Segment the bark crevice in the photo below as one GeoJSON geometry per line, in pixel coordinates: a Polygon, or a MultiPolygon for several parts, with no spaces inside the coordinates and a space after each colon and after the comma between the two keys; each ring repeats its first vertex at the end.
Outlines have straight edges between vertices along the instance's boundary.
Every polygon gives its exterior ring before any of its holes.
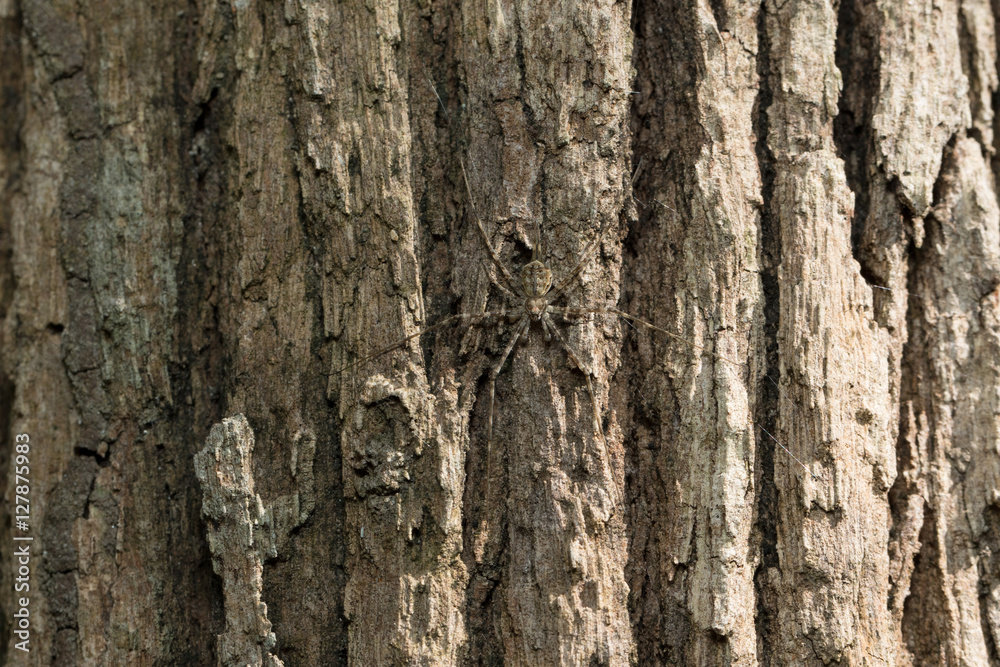
{"type": "Polygon", "coordinates": [[[774,208],[775,160],[769,145],[769,129],[768,110],[773,101],[769,35],[766,28],[767,4],[762,2],[757,22],[758,47],[757,60],[758,91],[754,109],[755,152],[761,175],[761,268],[763,327],[763,367],[758,385],[758,399],[755,415],[758,456],[755,530],[759,541],[760,561],[754,575],[755,598],[755,626],[757,651],[761,666],[768,667],[780,643],[775,635],[777,631],[777,597],[772,580],[780,571],[781,565],[777,545],[779,491],[775,483],[774,470],[777,445],[763,431],[776,434],[779,399],[778,356],[778,334],[780,326],[778,271],[781,261],[780,232],[774,208]]]}

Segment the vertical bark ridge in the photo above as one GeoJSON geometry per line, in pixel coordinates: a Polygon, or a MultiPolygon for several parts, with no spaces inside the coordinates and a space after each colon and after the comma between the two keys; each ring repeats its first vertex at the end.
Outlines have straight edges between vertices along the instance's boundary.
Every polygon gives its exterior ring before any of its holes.
{"type": "MultiPolygon", "coordinates": [[[[506,261],[518,269],[525,254],[512,252],[512,245],[533,246],[539,227],[542,255],[559,281],[579,259],[581,251],[605,226],[610,229],[567,298],[569,305],[604,305],[618,301],[619,232],[629,176],[628,98],[631,75],[631,35],[626,4],[586,6],[563,2],[549,7],[520,2],[493,4],[475,2],[463,4],[461,64],[465,75],[469,165],[475,165],[482,199],[496,203],[485,223],[506,261]]],[[[617,364],[618,327],[613,320],[600,319],[567,328],[569,342],[594,373],[598,407],[606,416],[607,444],[594,431],[591,402],[582,378],[556,344],[547,344],[536,327],[513,353],[498,382],[491,486],[495,497],[488,500],[477,542],[484,545],[476,567],[500,572],[500,583],[491,600],[499,609],[499,634],[505,663],[523,665],[628,664],[632,650],[624,581],[625,543],[618,500],[622,489],[621,438],[614,414],[607,415],[607,380],[617,364]]],[[[481,240],[466,234],[465,247],[472,256],[484,257],[481,240]]],[[[460,287],[464,303],[482,303],[482,297],[460,287]]]]}
{"type": "MultiPolygon", "coordinates": [[[[634,235],[637,258],[633,273],[643,281],[630,287],[631,307],[664,328],[731,360],[759,356],[761,287],[757,265],[761,189],[752,124],[757,91],[756,10],[725,2],[658,9],[645,6],[636,29],[643,49],[639,54],[637,155],[650,161],[640,182],[637,198],[651,208],[643,214],[644,226],[634,235]],[[673,76],[672,86],[659,83],[673,76]]],[[[697,349],[641,332],[640,351],[652,341],[663,363],[647,358],[643,367],[656,369],[639,382],[640,410],[659,415],[653,433],[640,428],[635,448],[640,452],[635,521],[653,514],[667,522],[658,536],[641,530],[632,555],[633,604],[644,610],[636,620],[641,656],[702,664],[756,664],[754,571],[757,554],[752,544],[755,442],[751,408],[754,379],[744,368],[713,359],[697,349]],[[659,497],[658,489],[679,489],[679,493],[659,497]],[[681,633],[676,626],[679,615],[689,626],[681,633]],[[648,570],[659,570],[659,577],[647,578],[648,570]]]]}
{"type": "Polygon", "coordinates": [[[183,375],[176,375],[179,341],[185,337],[176,267],[183,243],[180,211],[186,210],[180,130],[184,122],[172,102],[177,87],[176,9],[162,5],[141,5],[110,14],[101,6],[26,2],[21,5],[30,40],[23,41],[27,91],[32,100],[22,132],[32,154],[24,168],[29,195],[13,219],[20,238],[13,262],[23,288],[13,307],[31,344],[18,350],[33,361],[19,366],[35,379],[24,383],[14,400],[20,430],[48,443],[32,462],[35,472],[51,471],[32,488],[35,499],[45,497],[33,519],[39,555],[35,579],[39,619],[35,659],[61,664],[174,660],[199,662],[210,659],[209,623],[211,589],[204,545],[186,538],[197,521],[197,500],[190,485],[190,417],[183,375]],[[178,572],[162,553],[196,564],[178,572]],[[141,26],[163,26],[154,38],[141,26]],[[151,523],[149,517],[170,517],[162,523],[151,523]]]}
{"type": "Polygon", "coordinates": [[[431,390],[419,361],[419,343],[342,373],[341,367],[414,331],[425,322],[419,276],[412,168],[409,74],[404,28],[413,24],[408,8],[392,1],[367,5],[305,5],[294,16],[299,50],[293,54],[295,74],[304,93],[295,107],[295,135],[301,149],[296,167],[300,181],[303,212],[317,254],[323,338],[335,341],[329,361],[329,396],[340,404],[343,494],[346,502],[344,613],[348,621],[347,664],[454,664],[466,639],[462,612],[466,575],[461,559],[461,497],[467,441],[467,415],[458,411],[458,384],[447,377],[431,390]]]}
{"type": "MultiPolygon", "coordinates": [[[[889,600],[898,645],[914,652],[901,654],[900,661],[926,663],[986,660],[988,604],[959,611],[958,585],[949,590],[933,583],[953,569],[957,543],[940,536],[941,526],[953,524],[950,495],[939,491],[927,463],[933,440],[936,408],[927,387],[931,359],[942,354],[924,332],[940,293],[927,293],[923,262],[937,263],[937,248],[929,249],[925,221],[935,180],[965,191],[978,188],[972,176],[940,175],[942,159],[954,149],[945,146],[965,129],[987,151],[991,151],[993,112],[986,100],[996,89],[994,24],[991,12],[979,2],[951,3],[933,9],[920,4],[901,8],[876,2],[852,3],[850,26],[844,26],[845,11],[841,10],[842,61],[847,83],[842,99],[841,148],[851,147],[848,173],[854,172],[860,206],[855,215],[855,253],[873,283],[893,289],[876,293],[876,316],[892,338],[889,349],[892,395],[901,387],[898,455],[899,476],[890,493],[893,523],[889,546],[891,586],[889,600]],[[853,124],[855,141],[842,141],[851,134],[846,125],[853,124]],[[877,77],[871,77],[871,60],[877,64],[877,77]]],[[[983,518],[973,541],[989,542],[989,527],[983,518]]],[[[986,262],[977,276],[992,271],[986,262]]],[[[986,582],[994,575],[983,571],[986,582]]],[[[955,363],[944,360],[931,365],[955,363]]]]}
{"type": "Polygon", "coordinates": [[[885,494],[896,475],[891,435],[894,417],[885,348],[889,340],[873,321],[872,296],[851,253],[849,226],[854,202],[832,139],[841,81],[835,62],[835,20],[832,6],[823,2],[766,4],[773,100],[768,110],[768,145],[776,163],[772,205],[779,220],[781,238],[779,351],[781,360],[780,439],[812,469],[818,480],[778,457],[774,480],[779,494],[777,543],[780,568],[769,573],[777,596],[778,612],[775,632],[784,662],[804,664],[842,660],[891,664],[896,654],[885,603],[888,592],[887,509],[885,494]]]}
{"type": "Polygon", "coordinates": [[[996,532],[990,518],[1000,474],[995,448],[999,433],[995,418],[998,378],[998,287],[1000,279],[1000,215],[987,164],[977,141],[965,136],[947,147],[936,191],[935,204],[927,218],[927,239],[918,256],[913,286],[923,297],[912,313],[913,340],[908,361],[927,373],[919,387],[912,388],[913,427],[905,436],[911,453],[905,474],[920,479],[924,508],[919,550],[902,622],[902,636],[916,664],[988,664],[998,658],[988,647],[998,639],[997,604],[993,596],[981,596],[979,591],[997,588],[996,570],[989,567],[989,533],[996,532]],[[927,642],[936,635],[942,641],[934,646],[927,642]]]}
{"type": "Polygon", "coordinates": [[[318,167],[304,168],[313,146],[303,139],[310,118],[301,110],[305,100],[322,97],[307,76],[322,77],[326,71],[306,70],[317,46],[301,36],[301,29],[317,27],[300,14],[309,8],[251,3],[205,4],[197,21],[203,36],[194,93],[209,98],[216,86],[223,101],[218,131],[224,144],[226,204],[223,217],[219,312],[226,369],[223,399],[224,416],[244,413],[257,436],[253,470],[257,492],[268,507],[294,490],[302,433],[316,434],[314,475],[319,493],[313,518],[280,553],[270,554],[262,561],[263,594],[282,660],[343,662],[348,638],[344,619],[344,508],[338,496],[343,481],[336,429],[326,398],[326,370],[320,360],[324,341],[321,279],[326,250],[317,238],[309,206],[313,197],[330,196],[329,189],[304,178],[318,167]],[[316,554],[309,567],[300,567],[297,554],[316,554]]]}
{"type": "MultiPolygon", "coordinates": [[[[853,253],[867,282],[872,286],[875,319],[889,336],[889,344],[885,352],[889,365],[890,392],[893,404],[900,405],[899,398],[908,370],[902,366],[903,350],[908,337],[907,316],[910,293],[909,277],[914,248],[912,216],[897,193],[896,181],[879,160],[873,118],[879,106],[883,88],[883,54],[879,45],[888,20],[876,1],[843,2],[839,8],[836,62],[845,79],[838,116],[834,123],[834,139],[844,160],[847,182],[855,196],[852,236],[853,253]]],[[[912,564],[912,545],[918,543],[907,524],[912,513],[922,511],[923,504],[909,477],[899,474],[890,490],[889,499],[892,522],[889,538],[890,587],[887,601],[898,646],[901,640],[899,632],[912,564]]],[[[891,427],[891,437],[898,441],[901,423],[906,419],[903,408],[899,407],[897,420],[891,427]]],[[[905,470],[907,460],[897,452],[897,470],[905,470]]],[[[893,72],[885,72],[885,79],[892,80],[893,72]]]]}

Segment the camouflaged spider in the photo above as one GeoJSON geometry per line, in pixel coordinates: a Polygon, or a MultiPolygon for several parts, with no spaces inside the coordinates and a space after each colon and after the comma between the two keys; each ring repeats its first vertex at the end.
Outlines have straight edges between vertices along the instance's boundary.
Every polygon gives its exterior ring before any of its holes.
{"type": "Polygon", "coordinates": [[[604,441],[603,429],[592,382],[592,373],[581,361],[578,355],[552,321],[551,313],[557,313],[567,317],[579,316],[591,312],[611,312],[600,309],[584,309],[553,306],[552,302],[560,296],[572,283],[603,239],[607,225],[602,227],[597,237],[585,248],[577,264],[561,282],[553,287],[552,272],[545,263],[537,258],[537,242],[534,247],[532,260],[521,269],[520,281],[516,281],[499,257],[489,240],[475,206],[464,164],[462,163],[462,173],[478,229],[492,259],[511,288],[505,286],[488,272],[490,280],[504,295],[508,300],[519,305],[514,309],[490,312],[489,316],[516,318],[515,329],[499,361],[490,371],[487,446],[492,444],[492,433],[496,378],[519,339],[526,334],[532,323],[539,323],[542,327],[548,342],[554,335],[572,361],[585,376],[588,393],[593,409],[594,429],[604,441]]]}
{"type": "MultiPolygon", "coordinates": [[[[594,431],[605,441],[602,422],[593,386],[593,374],[583,363],[576,352],[552,321],[552,313],[558,314],[568,320],[591,314],[613,315],[632,323],[641,325],[702,352],[713,358],[745,370],[747,365],[728,358],[642,319],[629,314],[615,307],[591,308],[556,306],[552,303],[569,288],[603,240],[608,224],[603,224],[596,238],[584,248],[579,260],[567,276],[554,286],[551,268],[538,258],[538,242],[534,244],[532,260],[521,269],[518,282],[502,261],[491,243],[479,216],[464,164],[460,161],[463,178],[477,228],[493,262],[508,285],[505,285],[487,270],[489,279],[515,307],[472,314],[458,314],[447,317],[340,369],[338,373],[363,364],[386,353],[404,346],[411,340],[459,321],[482,321],[488,319],[505,317],[515,321],[514,330],[498,362],[490,368],[487,440],[487,482],[489,490],[496,379],[518,341],[526,334],[533,323],[540,324],[548,341],[555,337],[569,357],[584,376],[593,411],[594,431]]],[[[753,422],[815,480],[819,478],[782,443],[763,427],[753,422]]],[[[771,379],[780,392],[780,386],[771,379]]]]}
{"type": "Polygon", "coordinates": [[[534,247],[532,260],[521,269],[518,281],[500,259],[489,239],[476,208],[464,163],[461,162],[462,174],[477,227],[492,261],[499,270],[507,286],[487,270],[490,280],[515,307],[478,313],[451,315],[359,360],[340,369],[338,373],[360,365],[391,351],[402,347],[415,338],[447,326],[457,321],[477,321],[505,317],[515,321],[514,330],[498,362],[490,369],[487,440],[489,461],[492,439],[496,379],[518,341],[526,335],[532,323],[540,324],[548,341],[554,336],[577,367],[585,376],[588,393],[593,409],[594,429],[604,441],[604,433],[593,387],[592,373],[583,363],[576,352],[552,321],[552,312],[567,318],[579,317],[590,313],[623,315],[628,319],[644,323],[614,309],[590,309],[555,306],[551,304],[572,284],[603,239],[607,225],[603,226],[598,235],[584,250],[578,262],[565,278],[554,286],[552,272],[546,264],[537,258],[537,242],[534,247]]]}

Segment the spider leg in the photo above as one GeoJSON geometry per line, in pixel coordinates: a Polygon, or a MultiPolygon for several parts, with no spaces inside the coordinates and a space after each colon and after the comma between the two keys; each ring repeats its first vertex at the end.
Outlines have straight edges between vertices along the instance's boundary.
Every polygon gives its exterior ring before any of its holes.
{"type": "MultiPolygon", "coordinates": [[[[515,281],[510,272],[502,262],[490,242],[478,214],[472,194],[463,160],[460,158],[460,163],[464,181],[467,191],[470,203],[472,207],[477,226],[493,261],[499,268],[507,281],[516,289],[518,283],[515,281]]],[[[449,126],[451,126],[451,118],[443,101],[437,91],[431,79],[427,76],[427,81],[431,88],[444,114],[449,126]]],[[[501,287],[508,295],[509,291],[501,287]]],[[[475,170],[474,161],[472,165],[475,170]]]]}
{"type": "Polygon", "coordinates": [[[542,317],[542,322],[546,332],[550,332],[555,335],[570,358],[577,367],[585,376],[588,392],[593,408],[594,426],[595,430],[600,434],[601,440],[606,442],[600,415],[592,382],[592,373],[583,364],[576,353],[552,321],[547,312],[542,317]]]}
{"type": "Polygon", "coordinates": [[[488,238],[478,213],[468,180],[466,171],[464,161],[460,160],[463,177],[478,229],[493,261],[498,267],[504,277],[510,285],[516,287],[517,283],[510,272],[500,259],[488,238]]]}
{"type": "Polygon", "coordinates": [[[496,378],[518,340],[523,334],[529,323],[528,317],[525,313],[521,318],[499,362],[490,370],[490,376],[488,418],[487,459],[487,500],[490,496],[491,486],[491,457],[494,403],[495,395],[495,384],[496,378]]]}
{"type": "Polygon", "coordinates": [[[505,310],[487,311],[482,313],[466,314],[458,314],[447,317],[433,325],[424,328],[399,340],[391,345],[380,349],[338,369],[332,372],[331,375],[337,375],[351,369],[362,365],[382,355],[405,346],[408,342],[425,334],[442,328],[458,320],[481,320],[489,318],[507,316],[509,311],[505,310]]]}
{"type": "Polygon", "coordinates": [[[582,317],[583,315],[595,313],[598,314],[617,314],[607,309],[601,308],[562,307],[549,305],[548,310],[552,312],[556,312],[565,317],[582,317]]]}
{"type": "Polygon", "coordinates": [[[624,319],[647,327],[655,331],[662,333],[675,340],[681,342],[690,347],[705,353],[711,357],[728,363],[742,370],[749,370],[747,364],[733,360],[721,355],[676,334],[666,330],[640,318],[631,315],[613,307],[605,309],[600,309],[604,312],[622,317],[624,319]]]}
{"type": "Polygon", "coordinates": [[[514,301],[518,298],[517,297],[514,292],[507,288],[501,283],[496,278],[489,270],[484,261],[482,264],[492,284],[498,288],[509,300],[514,301]]]}
{"type": "MultiPolygon", "coordinates": [[[[588,392],[593,409],[594,429],[599,435],[604,450],[601,456],[608,457],[607,444],[592,382],[592,373],[586,369],[573,349],[553,323],[549,314],[545,313],[542,317],[543,326],[555,335],[569,356],[586,378],[588,392]]],[[[621,491],[615,486],[612,495],[613,504],[619,505],[623,499],[621,491]]]]}
{"type": "MultiPolygon", "coordinates": [[[[599,308],[557,307],[549,306],[549,310],[560,314],[565,317],[577,317],[587,314],[605,314],[618,316],[627,321],[642,325],[652,330],[663,334],[676,341],[683,343],[691,348],[699,351],[714,359],[727,363],[750,374],[749,368],[747,364],[739,362],[722,355],[694,342],[642,319],[629,314],[615,307],[599,308]]],[[[819,476],[815,474],[777,438],[757,422],[751,419],[751,423],[758,428],[814,479],[819,480],[819,476]]],[[[779,384],[769,376],[765,376],[775,387],[781,396],[786,394],[779,384]]]]}
{"type": "Polygon", "coordinates": [[[603,309],[553,306],[551,305],[547,307],[550,312],[555,312],[568,322],[576,322],[580,319],[589,314],[616,314],[603,309]]]}
{"type": "Polygon", "coordinates": [[[714,358],[724,361],[742,369],[746,369],[746,365],[740,362],[735,361],[713,352],[704,347],[665,329],[613,307],[603,308],[590,308],[549,306],[549,310],[560,314],[565,318],[577,318],[589,314],[601,314],[618,316],[630,322],[636,323],[663,334],[694,349],[701,351],[714,358]]]}
{"type": "Polygon", "coordinates": [[[551,299],[553,299],[569,286],[582,270],[585,264],[596,249],[601,243],[609,225],[606,221],[602,226],[596,238],[586,247],[581,255],[578,263],[562,281],[552,289],[551,293],[551,299]]]}

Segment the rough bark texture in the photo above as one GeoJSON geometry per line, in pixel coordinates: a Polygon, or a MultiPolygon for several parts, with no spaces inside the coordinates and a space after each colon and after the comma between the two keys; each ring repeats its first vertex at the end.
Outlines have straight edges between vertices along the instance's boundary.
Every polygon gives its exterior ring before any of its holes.
{"type": "Polygon", "coordinates": [[[625,307],[695,343],[697,348],[641,330],[634,349],[626,351],[621,386],[629,404],[630,513],[631,550],[629,566],[632,610],[640,664],[756,664],[754,583],[759,537],[753,535],[756,457],[752,402],[761,369],[762,288],[759,265],[761,182],[753,135],[759,84],[755,60],[758,38],[754,7],[735,7],[719,26],[711,6],[644,6],[637,9],[638,77],[635,131],[636,159],[646,165],[636,183],[641,218],[630,234],[625,307]],[[735,363],[705,355],[708,350],[735,363]]]}
{"type": "Polygon", "coordinates": [[[69,2],[0,0],[0,587],[12,591],[14,435],[30,433],[31,653],[13,646],[14,595],[0,594],[0,658],[9,665],[1000,665],[1000,210],[994,105],[998,103],[996,4],[984,0],[712,2],[69,2]],[[493,281],[518,290],[517,272],[533,258],[572,283],[553,305],[594,311],[554,319],[583,372],[555,337],[534,322],[501,368],[517,318],[453,317],[502,310],[521,312],[493,281]],[[516,283],[508,285],[475,225],[477,217],[516,283]]]}
{"type": "Polygon", "coordinates": [[[207,524],[214,571],[221,577],[225,599],[226,629],[218,638],[216,658],[219,665],[248,664],[282,667],[282,662],[270,653],[276,642],[267,613],[267,606],[261,599],[263,559],[277,557],[277,535],[286,536],[283,528],[296,527],[308,517],[308,511],[300,511],[298,493],[291,502],[278,502],[275,507],[265,507],[255,489],[253,467],[254,433],[242,414],[213,426],[204,449],[195,455],[195,470],[203,492],[202,514],[207,524]],[[281,508],[293,508],[295,524],[283,525],[281,508]]]}

